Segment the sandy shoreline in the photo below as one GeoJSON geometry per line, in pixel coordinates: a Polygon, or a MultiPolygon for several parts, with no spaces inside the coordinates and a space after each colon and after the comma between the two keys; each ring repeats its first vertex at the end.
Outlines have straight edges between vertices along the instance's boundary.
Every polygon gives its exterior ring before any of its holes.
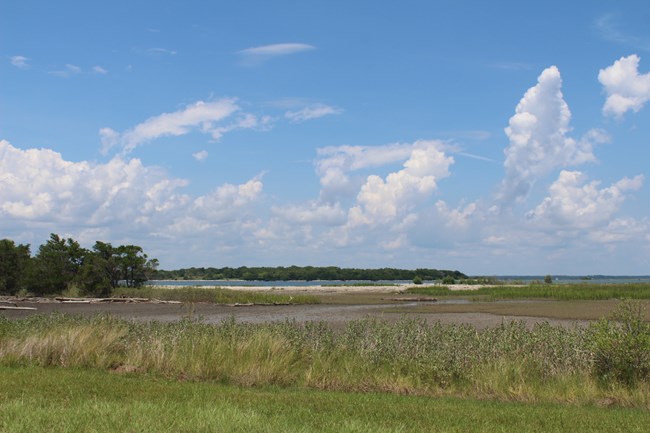
{"type": "MultiPolygon", "coordinates": [[[[299,286],[284,286],[280,285],[274,286],[220,286],[217,284],[213,286],[199,286],[206,288],[220,287],[221,288],[242,291],[267,292],[272,291],[280,291],[286,293],[385,293],[394,293],[403,291],[409,288],[419,286],[412,284],[406,284],[379,286],[374,285],[366,286],[344,286],[313,285],[299,286]]],[[[448,285],[449,289],[453,291],[460,290],[475,290],[488,285],[475,285],[458,284],[454,285],[448,285]]],[[[173,289],[192,287],[190,286],[149,285],[149,287],[174,290],[173,289]]]]}

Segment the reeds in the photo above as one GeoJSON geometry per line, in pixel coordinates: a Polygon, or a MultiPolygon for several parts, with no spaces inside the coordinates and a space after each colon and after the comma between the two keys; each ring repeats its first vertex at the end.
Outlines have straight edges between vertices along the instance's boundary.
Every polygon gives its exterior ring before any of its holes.
{"type": "Polygon", "coordinates": [[[528,328],[521,322],[506,322],[495,328],[480,331],[469,325],[428,324],[424,321],[403,318],[396,323],[367,319],[351,322],[342,332],[334,332],[327,324],[311,322],[302,324],[291,321],[262,324],[237,323],[233,317],[215,326],[188,320],[169,323],[136,323],[103,316],[88,318],[52,314],[13,321],[0,318],[0,364],[99,368],[140,372],[190,380],[206,380],[247,386],[270,385],[307,387],[332,390],[377,391],[430,395],[458,395],[528,401],[566,401],[597,402],[606,398],[625,405],[650,407],[650,358],[650,325],[631,315],[622,322],[606,320],[597,325],[570,329],[543,324],[528,328]],[[630,350],[641,356],[626,357],[630,350]],[[622,348],[618,343],[622,339],[628,345],[622,348]]]}
{"type": "Polygon", "coordinates": [[[260,292],[237,290],[215,287],[206,288],[202,287],[162,288],[146,286],[139,288],[135,288],[119,287],[113,290],[112,296],[117,297],[140,297],[164,300],[178,301],[188,303],[202,302],[224,304],[245,303],[268,304],[315,304],[320,303],[320,299],[312,295],[285,294],[279,293],[260,292]]]}
{"type": "Polygon", "coordinates": [[[475,298],[502,299],[533,299],[586,300],[629,299],[650,299],[650,283],[600,284],[578,283],[580,284],[543,284],[491,286],[468,290],[452,290],[447,286],[433,286],[413,287],[406,290],[410,293],[437,296],[467,296],[475,298]]]}

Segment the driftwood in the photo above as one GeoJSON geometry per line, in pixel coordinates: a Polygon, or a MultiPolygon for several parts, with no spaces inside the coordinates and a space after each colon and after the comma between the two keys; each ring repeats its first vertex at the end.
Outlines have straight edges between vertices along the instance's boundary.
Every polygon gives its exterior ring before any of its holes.
{"type": "Polygon", "coordinates": [[[149,301],[150,303],[161,304],[183,304],[183,302],[179,301],[170,300],[166,300],[150,299],[149,301]]]}
{"type": "Polygon", "coordinates": [[[14,306],[4,305],[0,305],[0,310],[37,310],[37,308],[31,307],[24,307],[14,306]]]}
{"type": "Polygon", "coordinates": [[[8,301],[0,301],[0,306],[4,305],[17,307],[18,305],[16,303],[8,301]]]}
{"type": "Polygon", "coordinates": [[[262,306],[283,306],[294,305],[290,303],[272,302],[274,303],[243,303],[225,304],[232,307],[243,307],[262,306]]]}
{"type": "Polygon", "coordinates": [[[144,303],[167,304],[180,304],[183,302],[177,301],[168,301],[155,299],[145,298],[76,298],[60,297],[56,297],[55,300],[61,303],[74,304],[82,304],[105,303],[144,303]]]}
{"type": "Polygon", "coordinates": [[[416,297],[413,297],[409,298],[382,298],[382,300],[394,301],[403,302],[437,302],[437,298],[416,297]]]}

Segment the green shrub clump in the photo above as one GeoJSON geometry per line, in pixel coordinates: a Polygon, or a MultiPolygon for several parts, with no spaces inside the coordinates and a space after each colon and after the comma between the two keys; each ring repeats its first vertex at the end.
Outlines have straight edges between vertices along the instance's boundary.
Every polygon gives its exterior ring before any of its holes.
{"type": "Polygon", "coordinates": [[[631,385],[650,377],[650,324],[643,321],[643,306],[637,301],[626,300],[622,302],[609,319],[602,319],[593,326],[594,332],[593,342],[594,346],[594,368],[598,377],[606,381],[616,381],[631,385]]]}

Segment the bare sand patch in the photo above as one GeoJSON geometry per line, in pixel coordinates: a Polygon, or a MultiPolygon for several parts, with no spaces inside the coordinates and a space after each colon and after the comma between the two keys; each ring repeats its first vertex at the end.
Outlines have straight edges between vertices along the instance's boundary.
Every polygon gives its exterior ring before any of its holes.
{"type": "MultiPolygon", "coordinates": [[[[302,286],[292,285],[261,286],[257,285],[233,286],[225,285],[221,286],[217,284],[213,286],[197,286],[204,288],[212,288],[217,287],[232,290],[262,292],[279,291],[285,293],[370,293],[394,293],[401,292],[413,287],[422,287],[417,285],[411,284],[383,285],[328,285],[325,283],[321,285],[306,285],[302,286]]],[[[457,284],[445,286],[453,291],[470,290],[477,290],[483,287],[487,287],[490,285],[478,285],[457,284]]],[[[171,290],[181,288],[185,288],[188,286],[151,285],[151,287],[171,290]]]]}

